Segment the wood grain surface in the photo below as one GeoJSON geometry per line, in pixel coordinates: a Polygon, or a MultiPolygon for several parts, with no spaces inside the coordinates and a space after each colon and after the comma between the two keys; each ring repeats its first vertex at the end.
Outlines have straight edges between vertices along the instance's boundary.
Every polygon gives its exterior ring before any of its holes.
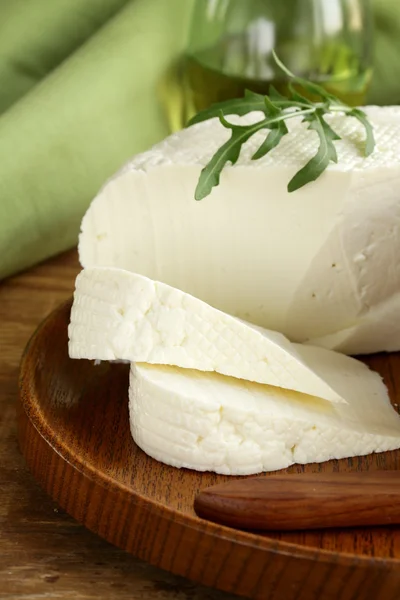
{"type": "Polygon", "coordinates": [[[230,480],[204,489],[195,497],[194,508],[198,516],[221,524],[252,531],[274,531],[303,530],[354,527],[368,527],[380,525],[400,525],[400,477],[398,471],[366,471],[272,474],[267,477],[250,477],[230,480]]]}
{"type": "Polygon", "coordinates": [[[233,596],[203,587],[153,567],[112,546],[80,525],[63,511],[38,485],[26,467],[18,446],[16,436],[15,402],[17,398],[19,362],[25,345],[39,323],[57,306],[71,296],[75,277],[79,270],[76,251],[62,255],[16,277],[0,283],[0,582],[0,598],[8,600],[129,600],[227,600],[233,596]]]}
{"type": "MultiPolygon", "coordinates": [[[[398,527],[254,534],[225,527],[199,519],[194,513],[193,502],[200,490],[230,478],[213,474],[175,469],[154,461],[137,448],[130,436],[127,403],[128,365],[95,365],[89,361],[68,359],[67,338],[69,307],[68,303],[54,313],[32,339],[23,363],[21,384],[20,427],[21,446],[31,469],[48,493],[79,521],[116,545],[153,564],[207,585],[256,599],[283,600],[397,600],[400,596],[400,531],[398,527]]],[[[314,465],[290,467],[287,472],[326,473],[355,471],[398,470],[400,453],[393,452],[314,465]]],[[[384,376],[394,404],[399,404],[399,355],[369,358],[370,364],[384,376]]]]}

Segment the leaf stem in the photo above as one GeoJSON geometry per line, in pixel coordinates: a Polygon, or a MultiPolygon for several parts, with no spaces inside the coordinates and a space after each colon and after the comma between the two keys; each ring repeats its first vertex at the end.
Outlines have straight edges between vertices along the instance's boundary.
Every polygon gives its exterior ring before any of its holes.
{"type": "Polygon", "coordinates": [[[239,129],[241,128],[247,132],[251,130],[255,133],[260,129],[269,128],[268,126],[284,121],[291,118],[298,117],[309,114],[315,113],[317,109],[316,107],[308,107],[307,109],[295,111],[288,113],[283,114],[277,117],[269,118],[258,121],[250,125],[237,125],[229,122],[222,116],[221,122],[226,128],[235,129],[239,129]]]}

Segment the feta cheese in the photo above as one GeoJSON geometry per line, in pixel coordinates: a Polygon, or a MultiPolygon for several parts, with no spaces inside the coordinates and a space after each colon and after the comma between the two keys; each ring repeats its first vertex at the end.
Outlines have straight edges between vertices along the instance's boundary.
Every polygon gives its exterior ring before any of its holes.
{"type": "MultiPolygon", "coordinates": [[[[374,127],[376,150],[368,159],[362,155],[365,132],[356,120],[336,114],[326,118],[342,137],[336,144],[339,162],[331,165],[317,181],[290,195],[285,187],[292,176],[315,153],[318,137],[296,118],[288,122],[290,132],[274,150],[260,160],[252,161],[251,157],[265,137],[265,131],[255,135],[245,145],[237,164],[223,169],[220,186],[201,202],[194,202],[194,192],[201,169],[230,134],[216,119],[198,124],[171,136],[148,151],[135,157],[102,189],[89,208],[83,220],[79,246],[80,259],[83,266],[115,266],[127,269],[179,288],[226,312],[257,325],[282,332],[293,341],[317,343],[349,353],[400,350],[400,327],[392,328],[392,322],[400,323],[400,107],[366,107],[365,111],[374,127]]],[[[260,113],[252,113],[241,118],[232,116],[231,121],[250,123],[260,119],[260,113]]]]}
{"type": "Polygon", "coordinates": [[[245,381],[213,373],[180,369],[176,367],[139,364],[131,364],[129,402],[131,431],[136,444],[150,456],[169,465],[230,475],[248,475],[285,468],[295,463],[319,462],[400,448],[400,419],[390,404],[385,387],[380,378],[361,363],[330,351],[308,347],[303,354],[316,369],[316,373],[334,387],[338,386],[349,404],[333,404],[317,398],[278,388],[245,381]],[[347,360],[352,360],[352,370],[348,369],[347,360]]]}
{"type": "MultiPolygon", "coordinates": [[[[213,371],[239,378],[280,387],[315,396],[334,402],[346,402],[340,387],[333,386],[315,372],[314,364],[309,363],[309,350],[299,345],[290,343],[283,335],[254,326],[230,316],[183,292],[167,285],[130,272],[114,268],[93,267],[83,270],[77,278],[69,328],[69,353],[72,358],[82,358],[100,360],[121,360],[159,364],[167,364],[204,371],[213,371]]],[[[348,357],[341,357],[340,376],[346,367],[351,371],[355,361],[348,357]]],[[[337,358],[333,352],[325,352],[324,356],[331,356],[334,371],[337,358]]]]}

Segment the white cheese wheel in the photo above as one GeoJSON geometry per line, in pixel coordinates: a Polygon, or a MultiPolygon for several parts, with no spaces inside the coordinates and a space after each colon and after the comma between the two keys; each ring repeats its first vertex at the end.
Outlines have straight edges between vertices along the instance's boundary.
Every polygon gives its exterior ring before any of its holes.
{"type": "MultiPolygon", "coordinates": [[[[317,375],[302,357],[303,349],[292,344],[281,334],[255,327],[226,314],[183,292],[167,285],[121,269],[96,267],[83,270],[77,277],[69,328],[69,353],[72,358],[83,358],[101,360],[121,360],[159,364],[168,364],[205,371],[215,371],[226,375],[281,387],[316,396],[335,402],[345,402],[340,394],[317,375]]],[[[354,361],[346,357],[349,364],[354,361]]]]}
{"type": "Polygon", "coordinates": [[[332,352],[310,347],[304,351],[309,363],[314,365],[316,372],[333,386],[338,386],[349,404],[334,404],[302,394],[210,373],[180,369],[176,367],[131,364],[129,399],[131,432],[137,445],[153,458],[173,466],[232,475],[248,475],[285,468],[294,463],[306,464],[395,449],[400,447],[400,418],[390,405],[386,390],[379,376],[366,368],[363,364],[353,361],[350,371],[345,356],[336,354],[332,363],[332,352]]]}
{"type": "MultiPolygon", "coordinates": [[[[222,174],[220,186],[201,202],[194,201],[194,192],[201,169],[220,145],[230,136],[216,118],[191,127],[171,136],[148,151],[135,157],[106,184],[92,203],[83,219],[79,245],[82,266],[116,266],[139,273],[181,289],[224,311],[258,325],[282,332],[293,341],[317,343],[349,353],[400,350],[400,107],[366,107],[365,111],[374,127],[376,150],[368,159],[362,156],[365,132],[357,120],[336,114],[326,118],[342,137],[336,144],[339,159],[318,180],[291,194],[286,191],[287,183],[297,170],[311,158],[317,148],[317,136],[296,118],[289,121],[290,132],[274,150],[260,160],[252,161],[251,157],[267,132],[257,134],[247,142],[236,165],[226,167],[222,174]]],[[[260,119],[260,113],[252,113],[242,118],[231,116],[232,121],[249,123],[260,119]]]]}

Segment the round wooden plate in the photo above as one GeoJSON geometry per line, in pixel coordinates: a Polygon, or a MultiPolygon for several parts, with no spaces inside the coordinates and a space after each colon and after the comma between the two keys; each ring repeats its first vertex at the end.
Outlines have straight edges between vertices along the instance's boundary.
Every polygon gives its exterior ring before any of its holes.
{"type": "MultiPolygon", "coordinates": [[[[400,527],[263,534],[258,535],[221,526],[197,518],[193,510],[194,496],[204,488],[229,478],[221,476],[168,467],[146,456],[134,443],[129,432],[128,409],[128,365],[102,363],[99,367],[89,361],[68,359],[67,330],[70,308],[69,303],[56,310],[39,328],[28,345],[22,361],[18,412],[20,445],[30,469],[47,492],[70,514],[90,529],[114,544],[159,567],[210,586],[256,599],[281,600],[396,600],[400,597],[400,527]]],[[[299,472],[400,469],[400,451],[365,457],[289,468],[290,472],[299,472]]],[[[400,404],[400,354],[369,356],[368,363],[383,375],[394,404],[400,404]]]]}

